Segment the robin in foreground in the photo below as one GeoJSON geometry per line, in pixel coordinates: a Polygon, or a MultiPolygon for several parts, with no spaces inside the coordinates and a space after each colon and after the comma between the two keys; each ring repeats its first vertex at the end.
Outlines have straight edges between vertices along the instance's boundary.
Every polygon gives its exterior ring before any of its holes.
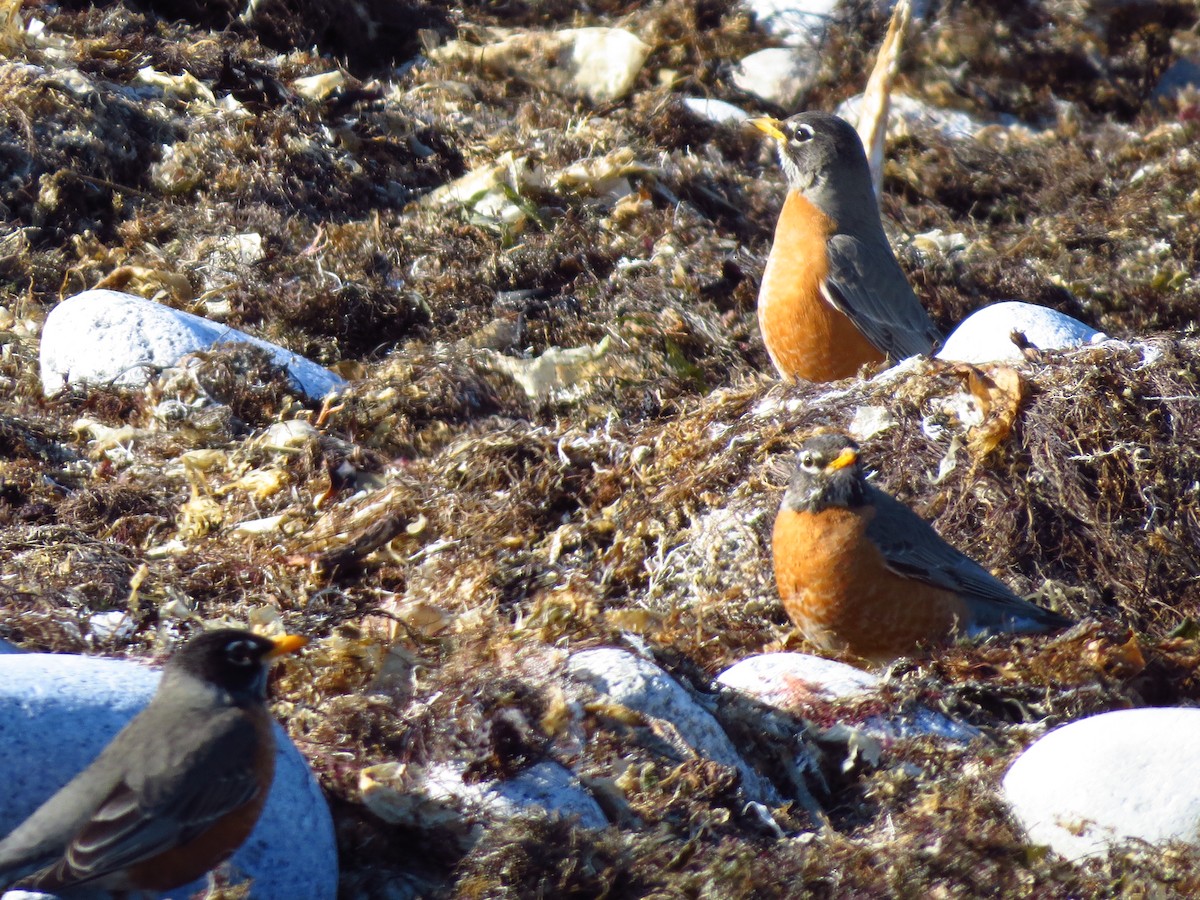
{"type": "Polygon", "coordinates": [[[930,353],[941,338],[896,261],[881,225],[864,148],[856,131],[842,118],[821,112],[803,112],[783,121],[770,118],[755,119],[750,122],[775,140],[788,188],[760,286],[757,311],[763,340],[776,368],[785,380],[829,381],[853,376],[863,364],[930,353]]]}
{"type": "Polygon", "coordinates": [[[0,843],[0,886],[32,889],[73,897],[169,890],[199,878],[230,856],[252,831],[264,804],[274,777],[275,745],[272,719],[265,701],[269,662],[308,643],[298,635],[272,639],[242,630],[222,628],[196,636],[168,660],[157,692],[149,703],[81,773],[56,793],[0,843]]]}
{"type": "Polygon", "coordinates": [[[795,469],[774,525],[773,551],[776,582],[784,608],[809,642],[824,650],[845,652],[869,662],[883,663],[910,652],[920,644],[996,632],[1039,632],[1065,627],[1071,621],[1020,598],[971,559],[947,544],[928,523],[890,495],[866,482],[859,464],[857,443],[842,433],[823,433],[807,439],[800,448],[795,469]]]}

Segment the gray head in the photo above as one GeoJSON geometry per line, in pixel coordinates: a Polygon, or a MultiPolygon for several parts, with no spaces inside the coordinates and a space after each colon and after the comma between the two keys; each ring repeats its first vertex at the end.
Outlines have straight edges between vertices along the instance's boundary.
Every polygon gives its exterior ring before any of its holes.
{"type": "Polygon", "coordinates": [[[783,500],[783,508],[798,512],[817,512],[830,507],[856,507],[866,502],[866,486],[858,460],[859,446],[846,434],[831,432],[814,435],[803,442],[796,457],[796,465],[783,500]]]}
{"type": "Polygon", "coordinates": [[[860,137],[850,124],[838,116],[818,111],[806,111],[782,121],[770,118],[752,119],[752,124],[775,140],[779,159],[790,189],[802,193],[826,213],[839,220],[837,213],[843,209],[854,209],[866,200],[865,209],[874,214],[877,208],[867,159],[860,137]]]}
{"type": "Polygon", "coordinates": [[[293,652],[308,643],[303,637],[288,635],[273,639],[246,630],[226,628],[200,633],[172,655],[164,668],[164,683],[175,682],[182,677],[191,677],[227,694],[237,706],[266,699],[267,677],[270,664],[281,655],[293,652]]]}

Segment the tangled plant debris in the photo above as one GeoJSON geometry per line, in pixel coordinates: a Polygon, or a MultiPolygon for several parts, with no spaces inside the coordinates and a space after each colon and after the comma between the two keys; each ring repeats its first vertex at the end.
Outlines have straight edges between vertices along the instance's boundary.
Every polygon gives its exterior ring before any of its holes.
{"type": "MultiPolygon", "coordinates": [[[[734,0],[409,6],[416,31],[399,34],[394,4],[258,3],[249,17],[228,3],[0,3],[0,549],[0,635],[31,650],[151,655],[208,621],[276,622],[315,640],[278,678],[278,711],[321,779],[337,820],[344,896],[785,896],[1034,894],[1057,897],[1200,888],[1200,856],[1193,847],[1070,864],[1023,845],[995,790],[1010,759],[1047,727],[1105,709],[1200,702],[1200,420],[1198,104],[1196,91],[1155,94],[1160,74],[1198,49],[1192,4],[933,4],[899,60],[896,88],[925,103],[1001,123],[960,139],[917,126],[888,143],[881,208],[904,270],[943,331],[988,302],[1015,297],[1081,317],[1124,343],[1034,357],[999,373],[924,361],[830,386],[777,385],[757,331],[754,297],[783,193],[782,176],[755,134],[694,116],[679,98],[702,95],[757,111],[732,79],[739,59],[778,43],[734,0]],[[836,710],[810,721],[714,692],[712,677],[753,652],[803,648],[773,594],[768,537],[793,447],[813,428],[855,424],[879,481],[1014,588],[1081,621],[1063,635],[957,646],[902,662],[890,672],[888,703],[924,703],[982,732],[972,743],[905,737],[874,755],[828,731],[836,710]],[[261,358],[217,350],[193,374],[133,391],[90,389],[44,398],[36,376],[39,325],[56,301],[94,286],[115,286],[223,321],[335,368],[354,383],[333,403],[307,406],[261,358]],[[467,786],[504,781],[547,761],[570,768],[613,824],[599,831],[532,815],[497,819],[476,831],[445,811],[385,821],[363,801],[363,771],[392,764],[411,774],[453,763],[467,786]],[[764,812],[748,806],[734,770],[689,752],[661,722],[599,698],[568,701],[567,656],[610,645],[650,658],[707,708],[784,802],[764,812]],[[479,46],[496,26],[525,35],[620,27],[647,48],[624,93],[614,97],[563,87],[563,79],[498,75],[465,51],[436,54],[449,38],[479,46]],[[802,750],[820,771],[795,771],[802,750]]],[[[809,105],[830,110],[859,89],[887,23],[875,4],[853,0],[830,23],[809,105]]]]}

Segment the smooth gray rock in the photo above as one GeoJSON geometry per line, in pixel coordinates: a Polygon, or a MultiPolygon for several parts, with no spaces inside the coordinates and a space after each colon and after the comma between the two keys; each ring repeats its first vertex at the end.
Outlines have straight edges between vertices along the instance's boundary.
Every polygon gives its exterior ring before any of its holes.
{"type": "Polygon", "coordinates": [[[48,315],[42,331],[39,358],[43,392],[49,397],[59,392],[65,384],[111,385],[133,387],[144,385],[157,370],[175,366],[184,355],[227,343],[246,342],[267,351],[276,363],[287,368],[293,385],[311,399],[318,400],[346,383],[334,373],[286,349],[214,321],[180,311],[148,299],[116,291],[100,289],[86,291],[60,302],[48,315]]]}
{"type": "MultiPolygon", "coordinates": [[[[0,656],[0,786],[0,835],[8,833],[96,756],[107,742],[148,702],[156,688],[161,673],[134,661],[51,654],[24,653],[0,656]]],[[[327,804],[303,757],[277,724],[278,753],[275,781],[261,817],[250,837],[231,859],[235,874],[252,877],[255,900],[332,900],[337,893],[338,870],[333,826],[327,804]]],[[[203,880],[162,895],[183,900],[204,887],[203,880]]]]}

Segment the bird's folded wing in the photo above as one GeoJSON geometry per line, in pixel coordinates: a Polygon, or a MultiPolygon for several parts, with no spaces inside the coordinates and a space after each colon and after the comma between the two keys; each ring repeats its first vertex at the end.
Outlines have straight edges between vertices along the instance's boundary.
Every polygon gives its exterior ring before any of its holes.
{"type": "Polygon", "coordinates": [[[871,495],[875,513],[867,528],[867,535],[880,550],[889,568],[907,577],[964,595],[1004,604],[1014,602],[1019,609],[1029,605],[978,564],[945,542],[929,524],[904,504],[882,491],[872,488],[871,495]]]}
{"type": "Polygon", "coordinates": [[[249,722],[234,722],[213,740],[204,740],[199,756],[182,751],[160,757],[147,772],[128,775],[112,791],[67,847],[61,861],[29,881],[43,890],[90,882],[176,847],[196,837],[217,820],[252,800],[262,788],[245,758],[254,751],[255,731],[249,722]]]}
{"type": "Polygon", "coordinates": [[[967,630],[987,632],[996,629],[1011,631],[1038,631],[1064,627],[1071,624],[1071,620],[1057,613],[1038,606],[1017,595],[980,565],[945,542],[932,527],[909,508],[884,492],[872,487],[871,495],[876,514],[868,525],[867,534],[879,548],[889,568],[901,575],[957,593],[968,604],[974,620],[967,630]]]}
{"type": "Polygon", "coordinates": [[[829,270],[826,281],[827,299],[848,316],[870,342],[895,359],[930,353],[941,337],[919,300],[909,286],[906,278],[891,255],[869,254],[863,241],[846,234],[834,234],[828,241],[829,270]]]}

